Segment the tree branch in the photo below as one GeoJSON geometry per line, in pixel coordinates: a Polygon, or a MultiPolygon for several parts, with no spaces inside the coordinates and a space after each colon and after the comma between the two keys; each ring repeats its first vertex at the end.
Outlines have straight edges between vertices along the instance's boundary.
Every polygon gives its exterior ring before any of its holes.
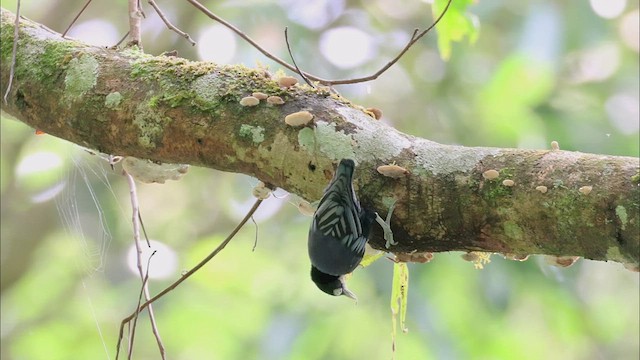
{"type": "Polygon", "coordinates": [[[136,45],[142,48],[141,39],[141,21],[143,14],[139,6],[139,0],[128,0],[129,29],[129,34],[130,38],[129,45],[136,45]]]}
{"type": "MultiPolygon", "coordinates": [[[[443,145],[401,133],[372,118],[361,107],[325,90],[301,86],[284,89],[261,71],[238,66],[225,66],[170,57],[153,57],[131,49],[119,52],[72,42],[31,21],[21,19],[15,80],[3,110],[27,124],[55,136],[107,153],[139,157],[165,162],[184,163],[248,174],[310,200],[317,200],[332,175],[336,161],[347,156],[357,161],[355,185],[363,204],[383,214],[391,201],[398,199],[391,225],[399,245],[391,247],[392,252],[472,250],[516,254],[576,255],[591,259],[639,264],[638,212],[640,195],[638,158],[606,156],[563,151],[481,148],[443,145]],[[284,106],[262,102],[255,106],[242,106],[239,100],[255,91],[284,98],[284,106]],[[285,115],[305,110],[315,116],[309,125],[294,128],[283,121],[285,115]],[[397,178],[385,177],[376,171],[377,166],[394,162],[408,170],[397,178]],[[498,178],[490,179],[490,170],[497,170],[498,178]],[[547,193],[535,189],[545,185],[547,193]],[[593,187],[588,195],[583,186],[593,187]]],[[[2,9],[1,79],[3,92],[9,77],[14,15],[2,9]]],[[[371,243],[378,248],[385,246],[380,229],[376,227],[371,243]]]]}

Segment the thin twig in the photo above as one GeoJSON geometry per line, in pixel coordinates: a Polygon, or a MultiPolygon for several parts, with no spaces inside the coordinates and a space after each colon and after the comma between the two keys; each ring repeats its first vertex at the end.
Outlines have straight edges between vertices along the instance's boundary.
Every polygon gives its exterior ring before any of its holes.
{"type": "Polygon", "coordinates": [[[139,10],[142,17],[146,19],[146,15],[143,9],[141,4],[141,0],[137,0],[137,5],[139,10]]]}
{"type": "Polygon", "coordinates": [[[141,19],[142,15],[139,4],[139,0],[128,0],[129,30],[129,34],[130,38],[129,45],[136,45],[141,47],[141,19]]]}
{"type": "Polygon", "coordinates": [[[77,14],[72,21],[68,26],[64,32],[63,31],[62,37],[64,38],[68,32],[78,19],[81,15],[86,9],[91,2],[93,0],[88,0],[82,8],[77,14]]]}
{"type": "MultiPolygon", "coordinates": [[[[169,292],[173,290],[207,263],[221,251],[225,247],[244,225],[253,215],[263,200],[258,199],[245,216],[236,227],[220,245],[204,259],[181,277],[152,298],[143,303],[136,311],[140,311],[149,306],[154,302],[169,292]]],[[[121,323],[117,345],[116,360],[118,354],[124,331],[124,326],[134,318],[136,312],[123,319],[121,323]]]]}
{"type": "Polygon", "coordinates": [[[12,51],[12,55],[10,71],[8,84],[7,89],[3,97],[5,105],[8,103],[8,96],[11,90],[15,70],[16,60],[17,46],[19,33],[20,21],[19,23],[20,17],[20,0],[18,0],[17,3],[14,26],[14,35],[12,51]]]}
{"type": "Polygon", "coordinates": [[[332,84],[334,85],[345,84],[350,84],[370,81],[376,79],[383,73],[396,63],[411,47],[416,42],[425,35],[432,29],[435,27],[445,14],[447,12],[452,0],[449,0],[446,5],[439,17],[435,20],[433,24],[423,31],[418,34],[419,29],[415,29],[412,35],[410,40],[397,56],[380,69],[375,73],[369,76],[347,80],[334,81],[332,84]]]}
{"type": "MultiPolygon", "coordinates": [[[[233,25],[224,20],[213,13],[204,6],[195,0],[186,0],[206,15],[213,20],[218,22],[229,29],[235,33],[259,51],[268,58],[269,58],[292,71],[295,71],[295,67],[289,64],[285,61],[270,53],[270,52],[263,48],[256,42],[233,25]]],[[[322,83],[329,80],[320,79],[310,74],[306,73],[304,74],[312,80],[318,81],[322,83]]]]}
{"type": "Polygon", "coordinates": [[[292,53],[288,37],[288,27],[285,27],[284,32],[285,40],[290,57],[297,72],[310,87],[316,88],[299,68],[292,53]]]}
{"type": "MultiPolygon", "coordinates": [[[[144,272],[142,268],[142,249],[140,245],[140,224],[139,205],[138,201],[135,181],[133,177],[125,171],[123,171],[128,183],[130,192],[130,199],[133,213],[132,217],[134,241],[137,253],[137,266],[140,277],[143,282],[143,290],[146,302],[150,299],[150,294],[148,284],[144,282],[144,272]]],[[[153,308],[149,306],[148,310],[152,331],[158,344],[162,359],[165,359],[165,349],[161,339],[154,315],[153,308]]],[[[133,336],[130,335],[128,350],[129,357],[131,356],[133,348],[133,336]]],[[[138,308],[135,314],[138,314],[142,309],[138,308]]],[[[134,326],[131,331],[132,333],[136,330],[134,326]]]]}
{"type": "Polygon", "coordinates": [[[175,32],[186,39],[186,40],[190,42],[192,46],[196,46],[196,42],[190,37],[188,33],[182,31],[173,25],[166,17],[154,0],[148,0],[148,2],[154,9],[165,24],[169,29],[175,32]]]}
{"type": "Polygon", "coordinates": [[[123,43],[125,39],[129,36],[130,32],[128,30],[127,33],[113,46],[111,47],[115,49],[116,48],[121,44],[122,44],[122,41],[123,43]]]}
{"type": "Polygon", "coordinates": [[[251,219],[255,226],[255,237],[254,244],[252,250],[252,252],[254,252],[257,246],[258,240],[258,225],[255,220],[253,216],[252,215],[251,219]]]}
{"type": "Polygon", "coordinates": [[[235,33],[259,51],[268,58],[288,69],[303,74],[309,79],[328,86],[337,85],[352,84],[370,81],[376,79],[393,65],[408,51],[411,46],[438,24],[448,10],[452,0],[449,0],[443,11],[437,19],[425,30],[418,34],[418,29],[415,30],[410,40],[396,57],[389,62],[374,74],[365,77],[339,80],[327,80],[305,72],[301,71],[294,66],[289,64],[285,61],[267,51],[259,45],[252,39],[237,28],[223,19],[217,16],[196,0],[186,0],[191,4],[210,18],[218,22],[235,33]]]}
{"type": "Polygon", "coordinates": [[[139,210],[138,211],[138,216],[142,231],[146,241],[147,245],[149,248],[151,247],[149,239],[143,222],[142,217],[139,210]]]}
{"type": "MultiPolygon", "coordinates": [[[[149,270],[151,259],[156,253],[154,250],[153,253],[149,257],[147,261],[147,265],[145,274],[142,285],[140,289],[137,306],[136,309],[139,309],[142,299],[145,287],[148,281],[149,275],[149,270]]],[[[134,342],[135,332],[137,321],[140,311],[136,311],[135,319],[134,317],[133,321],[132,328],[130,335],[130,346],[128,355],[128,359],[130,360],[132,355],[132,346],[134,342]]]]}

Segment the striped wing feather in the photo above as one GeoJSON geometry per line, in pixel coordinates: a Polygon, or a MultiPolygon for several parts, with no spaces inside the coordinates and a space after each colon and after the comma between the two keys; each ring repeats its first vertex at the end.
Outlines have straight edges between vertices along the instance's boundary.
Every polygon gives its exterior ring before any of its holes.
{"type": "Polygon", "coordinates": [[[341,187],[347,185],[340,182],[336,182],[323,197],[316,212],[314,223],[316,229],[320,231],[324,236],[333,238],[347,248],[357,253],[363,252],[366,240],[363,236],[362,226],[360,216],[361,210],[359,204],[354,202],[352,191],[346,191],[341,187]]]}

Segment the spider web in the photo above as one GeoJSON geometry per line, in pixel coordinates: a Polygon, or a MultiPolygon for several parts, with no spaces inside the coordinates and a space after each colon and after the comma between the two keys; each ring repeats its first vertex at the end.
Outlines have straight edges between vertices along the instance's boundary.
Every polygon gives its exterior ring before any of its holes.
{"type": "MultiPolygon", "coordinates": [[[[117,197],[111,184],[108,163],[101,161],[100,156],[93,156],[85,151],[72,151],[69,157],[74,165],[69,167],[62,181],[64,186],[60,193],[55,199],[56,206],[61,222],[70,238],[74,240],[84,256],[77,261],[79,268],[87,274],[104,271],[107,260],[107,252],[113,238],[105,210],[101,204],[97,190],[98,185],[105,188],[117,202],[117,197]]],[[[118,203],[121,212],[124,212],[118,203]]]]}
{"type": "Polygon", "coordinates": [[[69,152],[69,159],[71,163],[61,177],[62,190],[55,197],[56,210],[74,251],[82,255],[75,258],[75,265],[81,273],[80,278],[83,293],[105,352],[106,358],[110,359],[107,343],[102,332],[100,320],[94,307],[92,298],[100,293],[100,289],[91,289],[93,275],[104,273],[107,265],[108,253],[113,237],[110,226],[124,218],[125,212],[120,203],[112,185],[112,179],[117,178],[117,174],[112,171],[105,156],[93,154],[77,146],[73,146],[69,152]],[[100,203],[112,198],[115,202],[118,211],[111,211],[100,203]],[[114,213],[117,219],[113,218],[114,213]]]}

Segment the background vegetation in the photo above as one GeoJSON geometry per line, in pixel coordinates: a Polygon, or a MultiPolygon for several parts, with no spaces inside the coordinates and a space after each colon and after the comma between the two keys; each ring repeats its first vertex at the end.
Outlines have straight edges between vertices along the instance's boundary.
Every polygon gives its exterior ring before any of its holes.
{"type": "MultiPolygon", "coordinates": [[[[452,44],[449,62],[442,62],[435,32],[422,39],[401,61],[376,81],[337,89],[356,103],[383,109],[385,121],[405,132],[443,143],[505,147],[547,148],[554,139],[566,150],[638,157],[638,3],[623,0],[559,1],[496,1],[477,1],[446,34],[474,25],[481,29],[461,34],[473,40],[452,44]]],[[[119,321],[134,309],[141,281],[128,263],[132,242],[127,182],[102,160],[69,143],[43,135],[11,119],[1,119],[0,188],[2,195],[2,353],[2,359],[113,359],[119,321]]],[[[357,306],[345,298],[326,297],[310,282],[306,240],[310,219],[299,214],[283,191],[277,191],[254,216],[258,226],[249,223],[224,251],[194,277],[155,305],[159,328],[170,359],[387,359],[391,357],[390,312],[391,261],[382,260],[350,277],[350,286],[361,298],[357,306]]],[[[637,359],[640,355],[639,277],[619,265],[582,260],[569,269],[556,269],[535,256],[522,264],[495,257],[482,271],[453,254],[438,254],[429,265],[410,265],[408,333],[397,336],[397,359],[637,359]]],[[[394,56],[416,27],[424,28],[432,22],[430,5],[418,0],[336,1],[253,1],[204,1],[211,10],[231,22],[279,56],[287,58],[282,29],[287,26],[297,62],[305,70],[327,78],[352,77],[370,74],[394,56]]],[[[181,181],[139,186],[141,210],[149,236],[156,241],[151,283],[152,292],[159,291],[211,251],[232,229],[252,203],[251,190],[257,179],[193,167],[181,181]]],[[[143,21],[143,48],[152,55],[176,48],[181,57],[280,69],[246,44],[181,1],[164,1],[159,4],[174,23],[198,41],[196,48],[166,29],[153,10],[144,3],[147,19],[143,21]]],[[[126,1],[93,2],[70,34],[92,44],[113,45],[127,32],[126,1]]],[[[22,0],[22,14],[62,33],[80,7],[81,2],[22,0]]],[[[160,358],[145,316],[138,323],[134,359],[160,358]]],[[[3,1],[3,6],[15,12],[15,1],[3,1]]]]}

